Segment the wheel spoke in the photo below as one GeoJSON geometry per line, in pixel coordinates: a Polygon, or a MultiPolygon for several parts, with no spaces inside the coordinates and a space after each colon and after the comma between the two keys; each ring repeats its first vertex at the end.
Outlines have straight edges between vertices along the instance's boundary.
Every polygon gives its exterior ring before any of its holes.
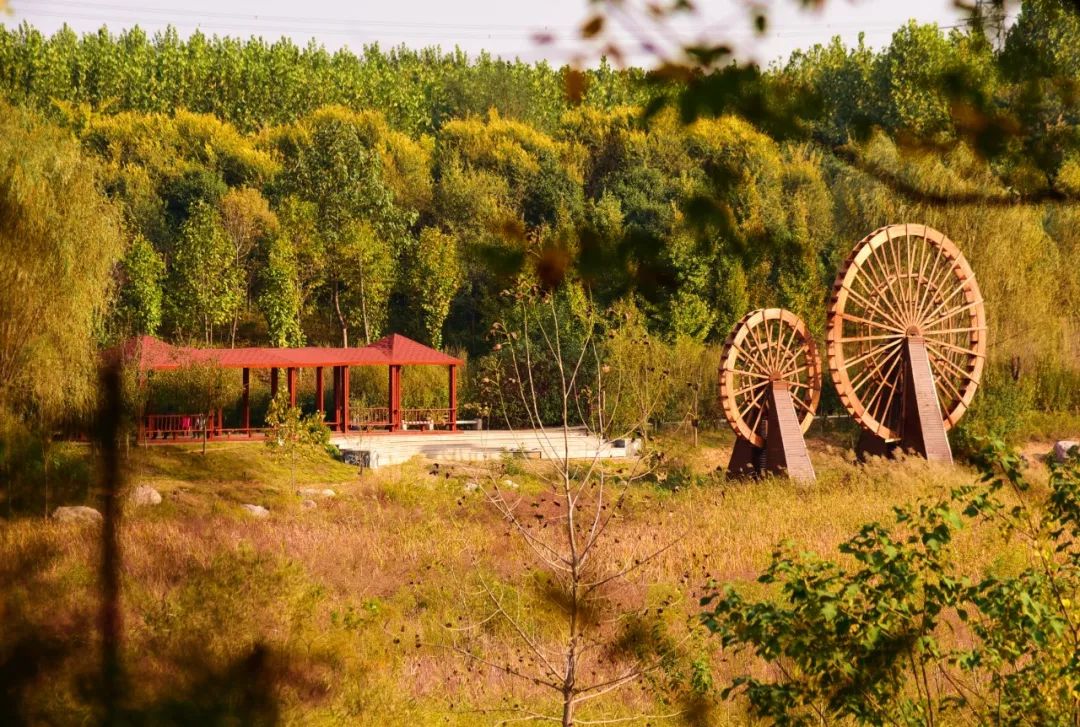
{"type": "Polygon", "coordinates": [[[893,243],[895,238],[891,238],[891,233],[887,231],[887,239],[883,246],[888,248],[888,253],[891,259],[890,261],[893,266],[893,278],[890,278],[890,289],[892,279],[896,280],[898,284],[896,294],[899,307],[901,311],[907,311],[906,301],[903,295],[902,288],[899,284],[899,276],[902,269],[896,247],[893,243]]]}
{"type": "Polygon", "coordinates": [[[924,338],[925,342],[930,346],[940,346],[950,350],[953,350],[966,356],[985,358],[985,354],[980,353],[972,350],[960,347],[950,343],[932,338],[924,338]]]}
{"type": "Polygon", "coordinates": [[[948,295],[942,294],[940,300],[934,308],[927,314],[927,318],[931,318],[939,314],[942,309],[953,299],[959,294],[965,292],[965,287],[962,285],[956,285],[948,295]]]}
{"type": "Polygon", "coordinates": [[[897,319],[890,315],[863,296],[847,286],[843,286],[844,290],[848,291],[851,296],[857,298],[860,303],[866,308],[872,309],[889,322],[898,327],[902,327],[901,322],[897,319]]]}
{"type": "Polygon", "coordinates": [[[757,358],[752,356],[735,343],[730,344],[734,350],[741,354],[743,358],[746,362],[760,371],[768,378],[769,370],[761,365],[757,358]]]}
{"type": "Polygon", "coordinates": [[[898,339],[889,344],[879,345],[872,348],[867,352],[849,361],[845,361],[845,365],[849,367],[853,366],[868,358],[893,347],[897,346],[903,342],[904,338],[896,338],[898,339]]]}
{"type": "Polygon", "coordinates": [[[976,300],[959,307],[955,308],[946,314],[941,316],[927,324],[924,327],[932,329],[935,324],[947,320],[952,317],[976,307],[982,304],[982,300],[976,300]]]}
{"type": "Polygon", "coordinates": [[[952,393],[956,397],[956,401],[959,402],[963,400],[962,396],[953,384],[949,377],[944,374],[936,362],[940,360],[934,357],[929,358],[932,367],[937,375],[935,377],[935,381],[939,383],[943,383],[948,386],[952,393]]]}
{"type": "Polygon", "coordinates": [[[883,372],[882,376],[874,395],[867,400],[866,409],[874,415],[874,418],[880,420],[880,415],[871,408],[879,401],[880,395],[883,391],[886,384],[894,390],[896,385],[895,381],[892,377],[902,356],[896,356],[892,361],[887,371],[883,372]]]}
{"type": "Polygon", "coordinates": [[[792,363],[797,363],[799,356],[806,352],[806,345],[805,341],[800,341],[798,345],[792,346],[798,334],[798,330],[792,325],[791,333],[783,354],[778,361],[777,365],[777,369],[783,371],[792,363]]]}
{"type": "Polygon", "coordinates": [[[948,329],[927,329],[923,331],[923,336],[937,336],[939,335],[978,332],[985,332],[988,328],[985,326],[976,326],[972,327],[967,327],[948,329]]]}
{"type": "Polygon", "coordinates": [[[900,355],[902,350],[898,348],[881,359],[877,360],[873,367],[868,367],[863,373],[862,377],[857,384],[853,383],[851,387],[852,393],[856,393],[860,388],[876,374],[881,374],[883,364],[900,355]]]}
{"type": "Polygon", "coordinates": [[[885,424],[884,419],[890,412],[895,395],[899,387],[898,386],[896,380],[890,380],[890,387],[891,390],[888,398],[886,401],[885,406],[878,415],[874,416],[880,423],[885,424]]]}
{"type": "Polygon", "coordinates": [[[898,320],[904,318],[899,306],[899,301],[895,299],[895,294],[891,285],[889,272],[887,267],[888,263],[883,254],[881,260],[876,259],[879,248],[871,249],[871,254],[867,257],[865,269],[869,272],[875,286],[874,291],[885,304],[891,309],[898,320]],[[884,294],[885,289],[889,291],[890,295],[884,294]],[[874,267],[873,262],[878,263],[878,267],[874,267]]]}
{"type": "Polygon", "coordinates": [[[937,360],[947,365],[957,374],[969,380],[977,383],[977,379],[969,372],[956,365],[952,360],[931,351],[931,360],[937,360]]]}
{"type": "Polygon", "coordinates": [[[744,403],[739,409],[740,418],[745,422],[749,414],[753,408],[761,399],[767,389],[763,389],[759,393],[750,400],[748,404],[744,402],[744,403]]]}
{"type": "Polygon", "coordinates": [[[807,413],[812,414],[814,413],[808,404],[804,402],[801,398],[797,397],[791,397],[793,403],[802,407],[807,413]]]}
{"type": "Polygon", "coordinates": [[[935,245],[936,252],[933,258],[933,264],[931,267],[929,276],[926,275],[925,266],[920,271],[919,281],[922,288],[916,308],[916,319],[921,320],[925,311],[925,306],[929,304],[927,297],[932,301],[934,292],[938,288],[929,285],[930,280],[936,276],[936,271],[944,249],[939,245],[935,245]],[[926,284],[922,283],[925,279],[926,284]]]}
{"type": "Polygon", "coordinates": [[[863,323],[880,329],[904,335],[905,331],[899,328],[885,325],[879,322],[842,312],[838,315],[844,320],[859,323],[863,323]]]}
{"type": "Polygon", "coordinates": [[[760,381],[749,385],[732,392],[731,396],[738,396],[748,391],[750,391],[759,387],[766,386],[768,382],[760,381]]]}
{"type": "Polygon", "coordinates": [[[735,374],[743,376],[761,379],[768,381],[771,377],[763,374],[741,369],[736,369],[734,368],[730,370],[735,374]]]}
{"type": "Polygon", "coordinates": [[[768,351],[767,347],[763,347],[760,339],[757,334],[756,327],[751,327],[748,329],[750,335],[753,339],[759,356],[767,374],[771,369],[771,364],[768,358],[768,351]]]}
{"type": "Polygon", "coordinates": [[[842,336],[837,340],[842,343],[857,342],[892,339],[901,339],[905,337],[904,334],[897,333],[895,334],[871,335],[867,336],[845,337],[842,336]]]}

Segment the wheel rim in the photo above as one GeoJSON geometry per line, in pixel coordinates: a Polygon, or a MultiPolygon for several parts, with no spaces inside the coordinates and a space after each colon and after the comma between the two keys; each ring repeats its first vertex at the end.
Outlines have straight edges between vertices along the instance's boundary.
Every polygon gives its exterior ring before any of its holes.
{"type": "Polygon", "coordinates": [[[834,285],[827,327],[827,353],[832,377],[843,404],[860,425],[888,441],[901,438],[905,341],[918,336],[926,342],[945,428],[952,428],[969,406],[979,383],[985,359],[986,327],[983,301],[972,269],[955,244],[938,231],[920,224],[898,224],[880,228],[859,242],[840,271],[834,285]]]}
{"type": "Polygon", "coordinates": [[[781,308],[756,310],[743,317],[726,340],[721,360],[720,383],[721,402],[726,418],[737,434],[755,446],[763,446],[767,417],[765,413],[769,387],[774,380],[787,383],[803,433],[809,428],[819,401],[821,385],[821,369],[816,347],[803,321],[796,315],[781,308]]]}

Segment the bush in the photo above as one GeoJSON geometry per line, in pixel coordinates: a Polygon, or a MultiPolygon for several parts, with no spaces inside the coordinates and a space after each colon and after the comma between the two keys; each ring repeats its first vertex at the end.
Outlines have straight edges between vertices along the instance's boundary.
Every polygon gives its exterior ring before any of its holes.
{"type": "Polygon", "coordinates": [[[983,475],[978,484],[954,490],[948,498],[897,509],[894,524],[869,523],[839,548],[842,557],[831,561],[783,543],[758,581],[780,588],[778,601],[747,601],[730,587],[702,599],[704,624],[732,651],[749,650],[776,668],[735,677],[722,694],[745,693],[754,715],[782,724],[815,724],[839,719],[870,724],[994,723],[1073,724],[1080,707],[1080,663],[1076,658],[1080,644],[1073,604],[1080,591],[1080,459],[1052,467],[1049,494],[1036,496],[1024,478],[1021,458],[997,442],[982,449],[979,460],[983,475]],[[1018,572],[971,580],[953,559],[952,541],[964,526],[989,519],[1025,557],[1018,572]]]}

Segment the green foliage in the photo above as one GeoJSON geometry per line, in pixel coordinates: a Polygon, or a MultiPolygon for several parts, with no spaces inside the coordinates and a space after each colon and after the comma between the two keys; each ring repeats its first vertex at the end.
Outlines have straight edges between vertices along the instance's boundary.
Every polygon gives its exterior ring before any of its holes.
{"type": "Polygon", "coordinates": [[[730,587],[703,599],[705,627],[719,636],[725,649],[748,651],[778,668],[770,678],[747,674],[735,678],[723,694],[745,693],[755,714],[781,724],[808,724],[844,718],[867,724],[928,724],[940,722],[1070,724],[1080,708],[1074,599],[1080,594],[1080,555],[1074,538],[1080,533],[1080,460],[1052,466],[1049,493],[1038,495],[1025,479],[1020,458],[999,444],[987,446],[980,459],[984,475],[978,484],[955,489],[949,498],[896,509],[894,525],[868,524],[838,548],[844,559],[828,560],[784,543],[758,582],[780,588],[779,601],[748,601],[730,587]],[[972,579],[953,560],[953,543],[962,527],[995,527],[1027,556],[1019,572],[972,579]],[[950,625],[962,623],[970,635],[958,639],[950,625]]]}
{"type": "Polygon", "coordinates": [[[95,403],[97,343],[111,300],[113,267],[123,253],[124,242],[116,209],[101,193],[96,165],[82,155],[75,140],[29,111],[15,109],[0,102],[0,281],[0,410],[28,415],[52,428],[60,420],[84,413],[95,403]]]}
{"type": "Polygon", "coordinates": [[[130,244],[121,263],[121,279],[119,296],[114,313],[119,331],[128,336],[145,334],[154,335],[161,323],[163,312],[163,297],[162,284],[165,274],[165,262],[145,237],[137,235],[130,244]]]}
{"type": "Polygon", "coordinates": [[[242,281],[241,274],[235,263],[234,251],[222,226],[219,212],[201,200],[194,207],[181,229],[180,239],[171,268],[169,307],[169,316],[180,336],[198,335],[206,344],[213,344],[215,327],[229,322],[242,303],[241,290],[242,281]]]}
{"type": "Polygon", "coordinates": [[[325,422],[322,412],[318,411],[308,415],[303,415],[298,407],[290,406],[286,395],[282,394],[271,401],[266,420],[269,429],[266,438],[266,445],[273,456],[283,461],[290,467],[291,486],[295,486],[295,474],[297,465],[303,460],[319,454],[335,453],[336,449],[330,443],[330,431],[325,422]]]}
{"type": "Polygon", "coordinates": [[[457,240],[452,236],[433,228],[425,228],[418,237],[412,271],[412,289],[419,298],[417,303],[421,313],[427,340],[434,348],[442,348],[443,326],[449,313],[450,305],[460,285],[462,272],[459,257],[457,240]]]}
{"type": "Polygon", "coordinates": [[[258,304],[266,320],[268,338],[271,345],[279,347],[303,346],[304,338],[300,318],[302,303],[296,256],[289,240],[283,237],[276,237],[269,243],[266,265],[262,272],[258,304]]]}
{"type": "MultiPolygon", "coordinates": [[[[792,309],[821,337],[832,276],[854,242],[885,221],[923,221],[958,242],[975,269],[988,308],[989,370],[1003,371],[1019,356],[1020,380],[1002,388],[990,373],[965,435],[1003,429],[1035,410],[1068,412],[1077,408],[1073,382],[1080,368],[1080,265],[1080,215],[1072,193],[1080,188],[1080,119],[1072,81],[1080,23],[1058,0],[1026,0],[1016,23],[996,41],[981,29],[906,24],[881,51],[834,41],[797,54],[773,69],[720,68],[696,49],[705,66],[671,83],[675,69],[653,74],[602,65],[571,77],[567,70],[454,53],[366,48],[361,55],[277,42],[129,31],[78,36],[66,27],[49,39],[30,27],[0,29],[0,95],[51,114],[81,142],[133,240],[115,274],[117,301],[109,319],[108,335],[158,331],[175,340],[284,345],[370,342],[391,329],[464,350],[478,362],[464,390],[485,390],[476,403],[491,410],[501,363],[490,358],[490,326],[516,316],[513,289],[523,275],[546,291],[573,280],[600,309],[631,305],[640,310],[642,331],[659,348],[717,346],[747,309],[771,305],[792,309]],[[567,82],[583,88],[579,104],[566,97],[567,82]]],[[[682,420],[696,390],[698,420],[709,420],[709,372],[694,390],[673,384],[658,403],[657,417],[682,420]]]]}

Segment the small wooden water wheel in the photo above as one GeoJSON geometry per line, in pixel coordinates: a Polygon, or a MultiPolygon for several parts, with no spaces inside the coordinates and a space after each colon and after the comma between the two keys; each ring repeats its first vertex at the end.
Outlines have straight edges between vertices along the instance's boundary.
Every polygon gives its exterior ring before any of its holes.
{"type": "Polygon", "coordinates": [[[895,224],[878,229],[859,242],[842,267],[834,285],[827,327],[827,352],[831,375],[844,406],[864,430],[859,443],[860,454],[890,454],[898,446],[914,451],[933,461],[953,461],[945,431],[955,425],[971,403],[982,373],[986,352],[986,324],[983,300],[971,268],[955,244],[938,231],[920,224],[895,224]]]}
{"type": "Polygon", "coordinates": [[[720,398],[725,415],[737,436],[728,472],[734,475],[759,474],[764,471],[787,474],[795,478],[813,480],[815,475],[807,453],[803,434],[810,426],[820,398],[821,384],[821,369],[816,347],[803,321],[790,311],[772,308],[752,311],[741,319],[727,339],[722,354],[720,376],[720,398]]]}

